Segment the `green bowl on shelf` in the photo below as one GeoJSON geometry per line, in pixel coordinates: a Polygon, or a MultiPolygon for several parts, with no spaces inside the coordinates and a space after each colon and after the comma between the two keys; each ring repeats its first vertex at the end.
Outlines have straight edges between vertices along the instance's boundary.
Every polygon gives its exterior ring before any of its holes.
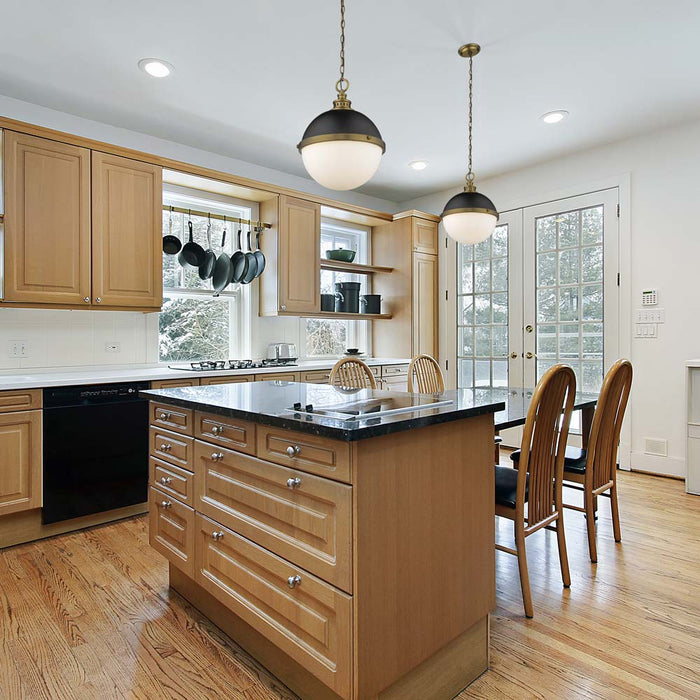
{"type": "Polygon", "coordinates": [[[326,258],[330,260],[339,261],[350,263],[354,260],[356,253],[354,250],[344,249],[326,250],[326,258]]]}

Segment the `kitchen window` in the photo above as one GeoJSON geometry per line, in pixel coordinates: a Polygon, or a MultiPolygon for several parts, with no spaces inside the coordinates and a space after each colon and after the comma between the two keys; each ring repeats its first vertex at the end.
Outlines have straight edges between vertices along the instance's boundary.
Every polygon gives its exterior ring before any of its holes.
{"type": "MultiPolygon", "coordinates": [[[[243,318],[250,290],[241,285],[232,285],[215,298],[211,280],[201,280],[196,269],[191,267],[183,268],[178,261],[178,256],[163,254],[163,305],[159,318],[159,358],[161,362],[178,362],[235,358],[245,356],[243,318]]],[[[182,214],[163,209],[163,232],[175,234],[184,244],[188,239],[188,219],[193,223],[193,240],[208,249],[207,226],[211,226],[212,247],[217,256],[223,250],[230,255],[236,248],[239,229],[246,239],[247,227],[229,222],[225,225],[226,239],[222,248],[224,221],[201,216],[182,214]]],[[[259,214],[246,203],[239,203],[228,197],[207,193],[207,199],[183,192],[184,188],[174,188],[164,192],[164,204],[245,219],[254,218],[259,214]]]]}
{"type": "MultiPolygon", "coordinates": [[[[347,347],[358,347],[363,353],[370,354],[370,321],[336,320],[327,318],[311,319],[301,319],[301,335],[304,345],[302,351],[303,356],[309,358],[331,358],[343,355],[347,347]]],[[[340,248],[354,250],[356,254],[354,262],[366,264],[369,258],[369,228],[329,219],[321,219],[321,246],[320,255],[322,259],[326,259],[326,251],[340,248]]],[[[321,270],[321,294],[334,294],[336,282],[356,281],[361,283],[360,294],[370,293],[368,276],[325,270],[321,270]]]]}

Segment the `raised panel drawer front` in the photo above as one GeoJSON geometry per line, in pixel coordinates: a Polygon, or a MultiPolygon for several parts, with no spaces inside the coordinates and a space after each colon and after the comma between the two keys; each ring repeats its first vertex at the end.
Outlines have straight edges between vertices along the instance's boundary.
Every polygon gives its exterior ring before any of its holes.
{"type": "Polygon", "coordinates": [[[155,380],[151,382],[151,389],[159,389],[183,387],[199,386],[200,382],[199,378],[183,378],[185,379],[171,380],[155,380]]]}
{"type": "Polygon", "coordinates": [[[194,565],[194,543],[195,529],[194,510],[156,488],[151,487],[149,497],[149,541],[152,547],[162,554],[175,566],[191,577],[195,576],[194,565]]]}
{"type": "Polygon", "coordinates": [[[350,482],[350,444],[329,438],[259,425],[257,431],[257,454],[259,458],[297,469],[309,472],[348,483],[350,482]]]}
{"type": "Polygon", "coordinates": [[[351,631],[352,599],[346,594],[235,533],[196,513],[197,530],[195,548],[196,563],[195,580],[223,604],[343,698],[350,697],[352,636],[351,631]]]}
{"type": "Polygon", "coordinates": [[[195,434],[197,438],[234,450],[254,455],[256,449],[255,438],[256,424],[247,421],[204,413],[198,411],[195,415],[195,434]]]}
{"type": "Polygon", "coordinates": [[[301,373],[300,376],[302,382],[308,383],[323,384],[327,384],[329,380],[330,374],[330,370],[325,370],[323,371],[317,371],[301,373]]]}
{"type": "Polygon", "coordinates": [[[193,473],[181,468],[162,461],[154,457],[149,458],[150,468],[150,478],[151,484],[155,486],[168,495],[178,499],[187,505],[194,507],[194,477],[193,473]]]}
{"type": "Polygon", "coordinates": [[[171,405],[151,401],[150,405],[151,409],[151,425],[158,426],[173,431],[191,435],[193,432],[193,411],[190,409],[181,408],[171,405]]]}
{"type": "Polygon", "coordinates": [[[384,378],[408,374],[408,365],[389,365],[387,366],[383,366],[382,371],[382,377],[384,378]]]}
{"type": "Polygon", "coordinates": [[[213,385],[235,383],[241,383],[253,381],[253,375],[239,375],[231,376],[227,376],[205,377],[201,378],[201,385],[213,385]]]}
{"type": "Polygon", "coordinates": [[[279,381],[294,382],[299,381],[299,374],[292,372],[287,372],[285,373],[267,373],[256,375],[256,381],[279,381]]]}
{"type": "Polygon", "coordinates": [[[155,426],[150,427],[150,455],[161,459],[192,472],[194,442],[193,438],[162,430],[155,426]]]}
{"type": "Polygon", "coordinates": [[[259,544],[348,592],[352,585],[352,487],[330,480],[265,462],[258,459],[227,450],[212,451],[212,447],[198,441],[195,448],[196,460],[196,509],[259,544]]]}
{"type": "Polygon", "coordinates": [[[5,391],[0,392],[0,413],[38,409],[42,408],[42,391],[39,389],[31,389],[33,390],[5,391]]]}

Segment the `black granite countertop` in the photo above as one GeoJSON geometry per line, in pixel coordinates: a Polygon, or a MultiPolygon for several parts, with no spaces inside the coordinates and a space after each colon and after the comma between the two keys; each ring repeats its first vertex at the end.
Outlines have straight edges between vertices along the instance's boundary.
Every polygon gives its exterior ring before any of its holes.
{"type": "Polygon", "coordinates": [[[140,392],[144,397],[187,408],[201,410],[224,416],[236,417],[267,425],[310,433],[347,441],[354,441],[500,411],[507,407],[502,399],[494,400],[463,391],[448,391],[438,397],[368,389],[349,390],[331,386],[281,381],[266,381],[151,390],[140,392]],[[398,412],[415,405],[431,406],[417,411],[398,412]]]}

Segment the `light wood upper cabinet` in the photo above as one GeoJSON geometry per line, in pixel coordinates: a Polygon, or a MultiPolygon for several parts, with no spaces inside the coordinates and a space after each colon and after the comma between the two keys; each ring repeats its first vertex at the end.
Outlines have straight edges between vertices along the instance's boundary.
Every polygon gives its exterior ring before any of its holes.
{"type": "Polygon", "coordinates": [[[264,316],[270,315],[320,312],[320,204],[281,194],[279,199],[261,203],[261,217],[273,223],[273,228],[266,231],[261,238],[261,245],[268,262],[265,273],[260,279],[260,314],[264,316]]]}
{"type": "Polygon", "coordinates": [[[92,156],[92,205],[93,265],[92,288],[93,303],[105,306],[162,307],[161,205],[162,197],[162,168],[150,164],[93,151],[92,156]]]}
{"type": "Polygon", "coordinates": [[[427,354],[437,358],[438,350],[438,302],[437,298],[438,278],[438,256],[414,252],[413,259],[413,355],[427,354]]]}
{"type": "Polygon", "coordinates": [[[90,269],[91,265],[90,236],[90,150],[24,134],[7,131],[4,138],[5,178],[5,301],[44,304],[86,305],[90,302],[90,269]]]}
{"type": "Polygon", "coordinates": [[[434,255],[438,255],[438,223],[419,218],[412,217],[412,232],[413,250],[418,253],[424,253],[434,255]]]}
{"type": "Polygon", "coordinates": [[[41,410],[34,410],[12,413],[0,414],[0,516],[20,511],[41,507],[42,503],[41,483],[42,485],[41,410]]]}

